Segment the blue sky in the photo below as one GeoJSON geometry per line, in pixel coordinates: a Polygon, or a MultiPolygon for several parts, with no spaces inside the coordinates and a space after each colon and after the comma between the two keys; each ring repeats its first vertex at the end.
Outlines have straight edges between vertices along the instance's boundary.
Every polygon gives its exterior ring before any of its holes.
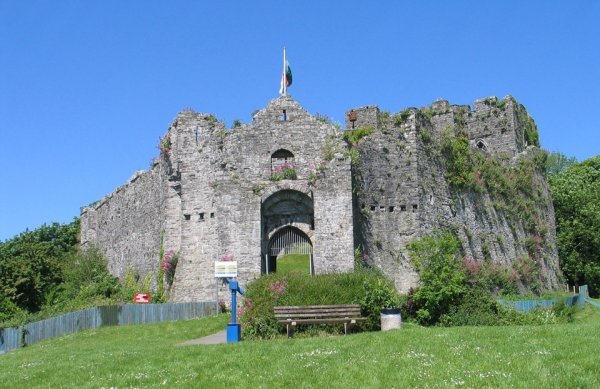
{"type": "Polygon", "coordinates": [[[346,109],[374,104],[393,113],[410,106],[422,107],[441,97],[455,104],[473,104],[474,99],[511,94],[526,107],[540,128],[542,147],[582,160],[600,154],[600,97],[600,1],[414,1],[236,1],[70,1],[0,0],[0,134],[2,155],[0,173],[0,241],[52,221],[68,222],[78,215],[80,207],[105,196],[124,183],[136,170],[147,169],[152,158],[158,155],[157,142],[177,113],[186,108],[215,115],[230,125],[234,119],[250,122],[251,113],[278,95],[282,50],[285,45],[295,78],[289,93],[311,113],[322,113],[341,123],[346,109]]]}

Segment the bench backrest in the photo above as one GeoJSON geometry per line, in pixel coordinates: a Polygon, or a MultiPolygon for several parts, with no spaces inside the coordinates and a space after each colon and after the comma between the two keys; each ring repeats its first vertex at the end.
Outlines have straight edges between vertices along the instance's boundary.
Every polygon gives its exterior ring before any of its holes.
{"type": "Polygon", "coordinates": [[[280,306],[274,307],[274,314],[277,319],[293,319],[326,318],[358,318],[361,314],[360,305],[354,304],[346,304],[344,305],[321,305],[299,306],[280,306]]]}

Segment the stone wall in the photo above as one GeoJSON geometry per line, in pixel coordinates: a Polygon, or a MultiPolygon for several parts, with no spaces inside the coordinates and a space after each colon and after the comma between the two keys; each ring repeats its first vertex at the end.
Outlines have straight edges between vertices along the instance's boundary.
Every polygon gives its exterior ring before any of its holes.
{"type": "Polygon", "coordinates": [[[81,241],[82,247],[98,247],[109,260],[109,271],[113,274],[122,278],[128,269],[132,270],[142,275],[147,273],[156,271],[159,263],[159,248],[161,231],[165,221],[165,206],[166,193],[164,184],[166,177],[159,164],[155,164],[151,170],[144,172],[136,172],[128,182],[100,201],[92,207],[88,207],[83,210],[81,216],[81,241]]]}

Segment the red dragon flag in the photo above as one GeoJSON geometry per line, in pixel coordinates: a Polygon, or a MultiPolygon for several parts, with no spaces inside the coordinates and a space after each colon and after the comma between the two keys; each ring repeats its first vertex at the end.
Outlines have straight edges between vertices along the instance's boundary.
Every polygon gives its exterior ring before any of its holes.
{"type": "Polygon", "coordinates": [[[292,72],[288,62],[286,58],[286,51],[284,47],[283,56],[283,70],[281,80],[280,89],[279,93],[284,96],[287,95],[287,88],[292,85],[292,72]]]}

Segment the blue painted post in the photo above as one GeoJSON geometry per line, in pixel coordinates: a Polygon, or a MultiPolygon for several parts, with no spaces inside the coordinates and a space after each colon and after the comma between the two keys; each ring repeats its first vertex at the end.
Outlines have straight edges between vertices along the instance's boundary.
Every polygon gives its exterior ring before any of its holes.
{"type": "Polygon", "coordinates": [[[227,325],[227,343],[231,343],[240,342],[241,338],[240,324],[236,323],[237,319],[236,310],[237,307],[236,294],[239,293],[243,296],[243,291],[236,280],[230,279],[228,281],[231,292],[231,306],[232,314],[231,323],[227,325]]]}
{"type": "MultiPolygon", "coordinates": [[[[237,287],[235,289],[231,287],[231,305],[232,309],[231,310],[232,314],[231,319],[231,324],[236,324],[236,320],[237,316],[236,314],[237,304],[236,295],[237,295],[236,291],[237,287]]],[[[236,281],[230,281],[230,285],[232,284],[231,283],[236,281]]]]}

